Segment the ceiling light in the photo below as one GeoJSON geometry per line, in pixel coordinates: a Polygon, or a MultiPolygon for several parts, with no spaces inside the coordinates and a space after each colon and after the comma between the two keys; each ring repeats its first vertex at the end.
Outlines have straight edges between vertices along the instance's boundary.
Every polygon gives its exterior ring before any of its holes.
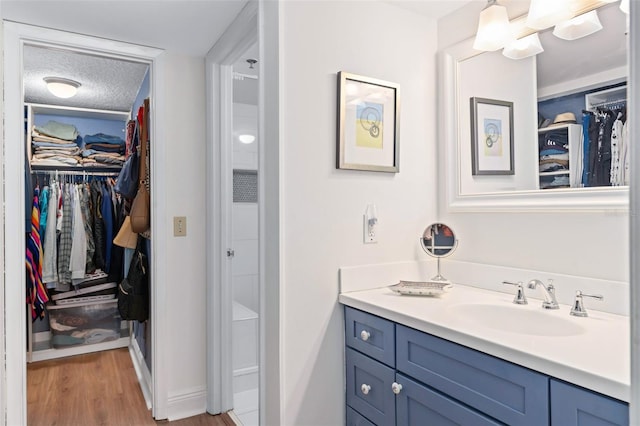
{"type": "Polygon", "coordinates": [[[568,20],[574,16],[574,12],[570,6],[571,0],[532,0],[530,6],[526,22],[527,27],[534,29],[540,30],[548,28],[560,22],[568,20]]]}
{"type": "Polygon", "coordinates": [[[61,98],[69,98],[74,96],[77,92],[77,90],[81,85],[80,83],[72,80],[62,78],[54,77],[46,77],[42,79],[46,82],[48,90],[55,96],[61,98]]]}
{"type": "Polygon", "coordinates": [[[630,4],[629,0],[621,0],[620,7],[619,5],[620,10],[627,14],[629,14],[630,4]]]}
{"type": "Polygon", "coordinates": [[[592,34],[602,29],[603,27],[598,17],[597,11],[594,10],[587,13],[577,16],[574,18],[556,25],[553,31],[553,34],[558,37],[565,40],[575,40],[592,34]]]}
{"type": "Polygon", "coordinates": [[[539,54],[544,51],[537,33],[535,33],[530,35],[517,40],[516,40],[504,48],[503,55],[511,59],[521,59],[539,54]]]}
{"type": "Polygon", "coordinates": [[[254,142],[256,137],[250,134],[242,134],[238,136],[239,141],[244,144],[250,144],[254,142]]]}
{"type": "Polygon", "coordinates": [[[508,17],[506,7],[498,5],[496,0],[488,0],[487,6],[480,14],[477,33],[473,46],[474,49],[485,51],[494,51],[502,48],[513,40],[513,36],[508,17]]]}

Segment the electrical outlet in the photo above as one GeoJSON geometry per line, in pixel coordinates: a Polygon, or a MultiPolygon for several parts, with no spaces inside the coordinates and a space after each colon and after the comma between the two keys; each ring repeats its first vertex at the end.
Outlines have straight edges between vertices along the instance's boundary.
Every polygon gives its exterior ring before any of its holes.
{"type": "Polygon", "coordinates": [[[186,227],[187,225],[185,216],[176,216],[173,221],[174,229],[174,236],[178,237],[181,236],[185,236],[187,235],[187,231],[186,227]]]}
{"type": "Polygon", "coordinates": [[[371,219],[364,215],[363,218],[363,234],[364,240],[362,241],[366,244],[376,243],[378,242],[376,233],[377,231],[377,223],[370,224],[371,219]]]}

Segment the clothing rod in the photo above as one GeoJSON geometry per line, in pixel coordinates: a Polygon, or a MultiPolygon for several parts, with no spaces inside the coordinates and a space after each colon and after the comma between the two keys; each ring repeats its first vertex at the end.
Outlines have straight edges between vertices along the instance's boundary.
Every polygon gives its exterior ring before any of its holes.
{"type": "Polygon", "coordinates": [[[67,176],[71,175],[78,176],[100,176],[111,177],[118,176],[120,172],[99,172],[77,171],[67,171],[45,170],[33,170],[32,173],[37,174],[67,176]]]}
{"type": "Polygon", "coordinates": [[[621,103],[626,103],[627,99],[625,98],[621,98],[623,99],[619,99],[610,101],[601,102],[593,104],[592,103],[592,107],[597,107],[601,106],[614,104],[621,103]]]}

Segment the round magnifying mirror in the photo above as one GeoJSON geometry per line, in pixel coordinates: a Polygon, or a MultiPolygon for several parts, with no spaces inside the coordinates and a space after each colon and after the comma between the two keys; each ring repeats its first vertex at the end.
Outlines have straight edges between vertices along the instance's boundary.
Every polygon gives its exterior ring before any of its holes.
{"type": "Polygon", "coordinates": [[[434,257],[444,257],[449,255],[454,251],[457,246],[457,241],[454,232],[448,225],[441,223],[434,223],[425,229],[422,236],[421,243],[423,250],[428,254],[434,257]]]}
{"type": "Polygon", "coordinates": [[[451,255],[457,246],[458,242],[453,231],[448,225],[441,223],[434,223],[427,227],[424,231],[420,242],[423,249],[429,255],[437,258],[437,275],[431,279],[433,281],[449,281],[440,274],[440,258],[451,255]]]}

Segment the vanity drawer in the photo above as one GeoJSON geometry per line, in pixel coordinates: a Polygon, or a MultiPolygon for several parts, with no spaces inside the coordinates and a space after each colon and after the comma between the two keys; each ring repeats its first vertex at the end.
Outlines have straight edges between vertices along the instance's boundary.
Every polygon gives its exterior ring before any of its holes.
{"type": "Polygon", "coordinates": [[[376,426],[368,420],[363,416],[356,411],[351,408],[352,407],[346,406],[346,426],[376,426]]]}
{"type": "Polygon", "coordinates": [[[450,398],[401,374],[397,374],[395,381],[403,387],[397,397],[397,426],[428,425],[462,425],[485,426],[500,426],[500,423],[450,398]]]}
{"type": "Polygon", "coordinates": [[[346,345],[355,349],[391,367],[395,367],[395,326],[393,322],[349,307],[345,307],[346,345]]]}
{"type": "Polygon", "coordinates": [[[553,379],[551,379],[550,387],[551,397],[551,425],[558,426],[629,426],[629,408],[626,403],[576,386],[553,379]]]}
{"type": "Polygon", "coordinates": [[[395,394],[391,391],[395,376],[395,370],[360,353],[350,348],[346,348],[346,399],[347,405],[353,408],[377,426],[395,425],[395,394]]]}
{"type": "Polygon", "coordinates": [[[549,424],[549,380],[547,376],[468,348],[398,324],[396,328],[397,338],[397,369],[402,372],[502,422],[512,425],[528,425],[537,426],[549,424]]]}

